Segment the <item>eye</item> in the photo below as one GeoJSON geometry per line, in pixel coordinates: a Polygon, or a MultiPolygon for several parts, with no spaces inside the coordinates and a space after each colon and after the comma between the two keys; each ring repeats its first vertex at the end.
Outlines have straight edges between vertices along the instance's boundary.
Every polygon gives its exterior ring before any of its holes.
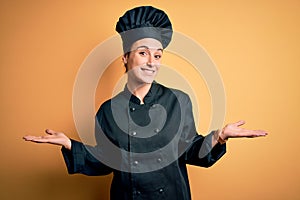
{"type": "Polygon", "coordinates": [[[145,51],[139,51],[139,55],[144,56],[148,55],[147,54],[147,52],[145,51]]]}
{"type": "Polygon", "coordinates": [[[154,56],[156,60],[157,59],[158,60],[159,59],[163,56],[159,54],[154,56]]]}

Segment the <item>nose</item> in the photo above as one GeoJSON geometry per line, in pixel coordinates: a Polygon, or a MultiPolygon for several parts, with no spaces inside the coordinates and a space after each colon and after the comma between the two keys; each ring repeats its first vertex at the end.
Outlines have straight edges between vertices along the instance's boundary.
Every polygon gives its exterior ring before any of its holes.
{"type": "Polygon", "coordinates": [[[150,54],[148,58],[147,65],[147,66],[152,67],[154,66],[154,56],[150,54]]]}

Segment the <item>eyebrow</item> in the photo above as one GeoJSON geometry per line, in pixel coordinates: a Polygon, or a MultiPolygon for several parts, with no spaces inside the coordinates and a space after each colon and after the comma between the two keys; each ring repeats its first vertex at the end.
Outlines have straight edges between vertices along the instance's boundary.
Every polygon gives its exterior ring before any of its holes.
{"type": "MultiPolygon", "coordinates": [[[[135,49],[137,50],[141,48],[152,49],[147,46],[143,45],[141,46],[139,46],[135,49]]],[[[159,48],[155,50],[162,51],[163,53],[163,49],[162,48],[159,48]]]]}

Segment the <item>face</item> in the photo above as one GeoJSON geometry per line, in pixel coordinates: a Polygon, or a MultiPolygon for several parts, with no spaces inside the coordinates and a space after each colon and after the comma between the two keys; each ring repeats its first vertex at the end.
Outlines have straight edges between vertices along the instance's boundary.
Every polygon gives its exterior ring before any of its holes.
{"type": "Polygon", "coordinates": [[[158,40],[150,38],[145,38],[140,40],[139,40],[134,43],[131,48],[131,52],[123,57],[123,62],[127,65],[128,81],[134,82],[137,84],[151,84],[154,80],[159,70],[163,52],[163,48],[161,43],[158,40]]]}

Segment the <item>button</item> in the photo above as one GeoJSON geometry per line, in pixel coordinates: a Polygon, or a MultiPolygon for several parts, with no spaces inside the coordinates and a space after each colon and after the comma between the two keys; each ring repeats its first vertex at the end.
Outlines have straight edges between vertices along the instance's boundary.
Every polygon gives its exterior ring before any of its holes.
{"type": "Polygon", "coordinates": [[[129,111],[134,112],[135,110],[135,108],[133,107],[129,109],[131,110],[129,111]]]}
{"type": "Polygon", "coordinates": [[[139,195],[142,193],[139,191],[135,192],[139,195]]]}
{"type": "Polygon", "coordinates": [[[186,143],[190,143],[191,141],[192,140],[187,140],[189,139],[185,140],[186,143]]]}
{"type": "Polygon", "coordinates": [[[163,188],[160,188],[159,191],[161,193],[164,191],[163,188]]]}
{"type": "Polygon", "coordinates": [[[158,133],[160,131],[157,127],[154,131],[156,133],[158,133]]]}
{"type": "Polygon", "coordinates": [[[163,160],[160,158],[158,158],[157,161],[160,162],[163,160]]]}
{"type": "Polygon", "coordinates": [[[134,161],[133,163],[134,165],[138,165],[138,161],[134,161]]]}
{"type": "Polygon", "coordinates": [[[138,133],[134,131],[132,133],[133,137],[134,136],[138,133]]]}

